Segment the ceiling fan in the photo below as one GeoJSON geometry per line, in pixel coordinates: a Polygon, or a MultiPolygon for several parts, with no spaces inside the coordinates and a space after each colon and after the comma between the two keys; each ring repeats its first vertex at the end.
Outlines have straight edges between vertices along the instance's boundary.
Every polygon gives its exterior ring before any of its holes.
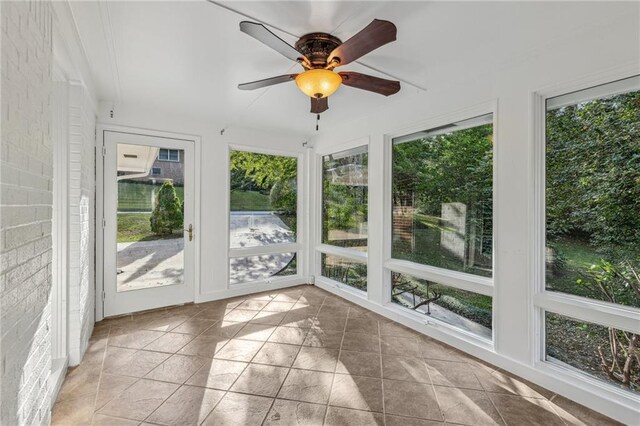
{"type": "Polygon", "coordinates": [[[262,24],[246,21],[240,22],[240,30],[275,50],[290,59],[297,62],[304,68],[303,72],[296,74],[288,74],[238,85],[240,90],[254,90],[294,80],[303,93],[311,98],[311,113],[320,114],[328,109],[328,97],[336,91],[341,84],[387,96],[397,93],[401,89],[398,81],[389,80],[355,72],[334,72],[335,67],[346,65],[374,50],[388,43],[396,40],[397,27],[389,21],[374,19],[371,23],[344,43],[336,37],[326,33],[317,32],[304,35],[292,46],[270,31],[262,24]]]}

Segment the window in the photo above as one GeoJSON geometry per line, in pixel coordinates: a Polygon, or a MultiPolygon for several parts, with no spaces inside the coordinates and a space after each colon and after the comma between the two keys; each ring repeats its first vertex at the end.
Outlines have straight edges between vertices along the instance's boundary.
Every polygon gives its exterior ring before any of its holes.
{"type": "Polygon", "coordinates": [[[179,150],[169,149],[160,149],[158,155],[158,160],[163,161],[168,161],[179,162],[180,160],[180,152],[179,150]]]}
{"type": "Polygon", "coordinates": [[[368,151],[366,146],[323,157],[322,220],[322,243],[365,251],[367,250],[368,168],[368,151]]]}
{"type": "Polygon", "coordinates": [[[297,157],[292,157],[233,150],[230,154],[230,265],[229,277],[230,285],[255,281],[270,281],[272,278],[298,274],[296,257],[297,241],[297,157]]]}
{"type": "Polygon", "coordinates": [[[446,286],[428,280],[420,279],[409,275],[393,272],[392,277],[392,302],[432,317],[490,340],[492,336],[492,297],[446,286]]]}
{"type": "Polygon", "coordinates": [[[157,176],[157,175],[161,175],[161,168],[157,167],[153,167],[152,170],[152,175],[157,176]]]}
{"type": "Polygon", "coordinates": [[[640,77],[608,85],[610,95],[601,95],[602,91],[607,91],[607,85],[547,100],[546,125],[546,289],[640,308],[640,189],[640,77]]]}
{"type": "Polygon", "coordinates": [[[367,271],[366,258],[368,234],[368,145],[322,156],[322,218],[321,275],[331,280],[365,292],[367,291],[367,271]]]}
{"type": "Polygon", "coordinates": [[[545,318],[546,351],[545,358],[549,361],[566,365],[610,383],[640,394],[640,366],[637,359],[637,351],[629,350],[632,346],[633,333],[599,325],[589,322],[576,320],[562,315],[546,312],[545,318]]]}
{"type": "Polygon", "coordinates": [[[493,113],[397,137],[392,139],[391,178],[391,260],[385,264],[390,273],[390,301],[401,307],[445,323],[486,340],[492,340],[492,313],[493,211],[493,113]]]}
{"type": "Polygon", "coordinates": [[[492,114],[483,116],[393,139],[392,160],[393,213],[392,236],[392,257],[421,264],[488,277],[492,277],[492,259],[493,227],[492,218],[493,136],[492,114]]]}
{"type": "Polygon", "coordinates": [[[536,302],[543,316],[545,343],[545,360],[583,373],[635,393],[640,392],[640,362],[637,351],[640,335],[629,326],[629,320],[640,316],[640,207],[640,75],[610,83],[546,99],[545,118],[545,247],[539,264],[545,287],[536,302]]]}

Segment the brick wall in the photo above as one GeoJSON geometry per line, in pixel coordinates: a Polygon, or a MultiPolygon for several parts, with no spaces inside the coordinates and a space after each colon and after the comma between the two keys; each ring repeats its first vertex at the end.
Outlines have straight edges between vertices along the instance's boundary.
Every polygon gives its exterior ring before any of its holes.
{"type": "Polygon", "coordinates": [[[51,30],[52,19],[50,3],[45,1],[5,2],[0,3],[1,33],[1,67],[0,196],[0,329],[1,390],[0,425],[49,423],[50,394],[48,384],[51,356],[49,294],[51,286],[51,266],[52,171],[53,159],[50,138],[50,118],[52,45],[51,30]]]}
{"type": "Polygon", "coordinates": [[[79,364],[88,344],[93,328],[95,316],[95,259],[94,255],[95,225],[95,111],[84,85],[71,84],[69,94],[69,244],[69,365],[79,364]]]}

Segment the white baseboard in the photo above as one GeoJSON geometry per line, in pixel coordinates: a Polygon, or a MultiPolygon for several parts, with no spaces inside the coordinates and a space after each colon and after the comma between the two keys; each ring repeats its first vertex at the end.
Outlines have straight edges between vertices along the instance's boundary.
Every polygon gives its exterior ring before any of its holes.
{"type": "Polygon", "coordinates": [[[50,381],[51,393],[51,409],[56,401],[60,390],[65,379],[68,366],[68,357],[65,358],[53,359],[51,365],[50,381]]]}

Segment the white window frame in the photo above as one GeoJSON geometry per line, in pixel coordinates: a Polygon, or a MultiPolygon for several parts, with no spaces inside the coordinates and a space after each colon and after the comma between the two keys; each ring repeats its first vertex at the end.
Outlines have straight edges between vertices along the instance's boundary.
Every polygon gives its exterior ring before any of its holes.
{"type": "Polygon", "coordinates": [[[168,162],[180,162],[180,150],[171,149],[165,148],[161,148],[158,152],[157,160],[159,161],[168,162]],[[160,154],[162,150],[166,150],[167,152],[167,157],[166,159],[160,158],[160,154]],[[171,151],[173,151],[177,152],[177,160],[172,160],[171,157],[171,151]]]}
{"type": "MultiPolygon", "coordinates": [[[[370,142],[368,137],[351,140],[339,145],[316,150],[315,157],[317,176],[315,185],[316,193],[315,201],[317,217],[314,233],[316,243],[314,260],[315,268],[319,275],[314,278],[320,282],[331,287],[343,290],[358,298],[367,299],[369,292],[358,289],[321,275],[322,267],[322,254],[334,256],[350,260],[367,265],[367,274],[371,274],[368,262],[369,235],[367,235],[367,251],[356,250],[322,243],[322,230],[324,222],[323,217],[323,187],[324,175],[323,158],[328,155],[336,154],[358,148],[366,147],[367,155],[370,156],[370,142]]],[[[368,160],[367,167],[367,173],[369,176],[370,168],[370,163],[368,160]]],[[[368,196],[368,206],[367,213],[371,207],[371,203],[368,196]]]]}
{"type": "Polygon", "coordinates": [[[480,116],[491,114],[493,130],[493,158],[492,183],[493,205],[493,223],[498,223],[497,196],[496,183],[499,148],[498,131],[498,101],[494,100],[450,114],[439,116],[417,124],[384,134],[384,207],[384,248],[383,305],[391,310],[412,320],[446,329],[448,333],[473,344],[495,351],[496,333],[498,318],[495,285],[495,276],[497,252],[497,227],[493,226],[492,253],[492,277],[485,277],[399,259],[395,259],[391,257],[393,220],[392,215],[392,163],[393,139],[471,119],[480,116]],[[488,339],[447,323],[434,317],[415,312],[397,305],[391,301],[391,272],[406,274],[451,287],[492,297],[492,340],[488,339]]]}
{"type": "Polygon", "coordinates": [[[304,233],[300,231],[304,229],[304,178],[302,174],[304,169],[304,154],[287,152],[279,150],[267,149],[250,146],[234,144],[229,144],[227,148],[227,176],[226,189],[227,222],[226,245],[228,251],[227,262],[227,278],[226,289],[241,290],[246,289],[253,290],[257,287],[275,284],[298,284],[303,275],[304,267],[304,233]],[[230,248],[231,183],[230,156],[233,151],[240,151],[261,154],[295,158],[297,162],[296,178],[297,198],[296,202],[297,206],[296,219],[297,224],[296,241],[292,243],[282,243],[265,246],[242,248],[230,248]],[[283,253],[294,253],[296,257],[296,274],[281,276],[272,276],[264,279],[231,284],[229,280],[230,274],[230,260],[234,258],[240,258],[271,254],[280,254],[283,253]]]}
{"type": "MultiPolygon", "coordinates": [[[[532,92],[530,96],[530,121],[531,128],[530,153],[532,161],[531,173],[532,191],[531,202],[533,217],[530,233],[533,249],[530,274],[534,282],[530,289],[532,302],[530,316],[533,329],[534,343],[531,361],[535,368],[546,374],[553,376],[578,389],[587,389],[606,400],[611,400],[635,410],[640,406],[640,395],[629,392],[560,361],[546,359],[545,322],[545,312],[554,313],[568,318],[637,333],[640,328],[640,309],[631,307],[559,292],[547,291],[545,271],[546,225],[546,100],[552,98],[575,92],[591,89],[637,75],[637,69],[628,69],[624,68],[603,73],[597,76],[575,80],[571,83],[545,88],[532,92]]],[[[603,96],[607,91],[591,90],[590,92],[603,96]]],[[[610,94],[616,94],[614,89],[610,94]]]]}

